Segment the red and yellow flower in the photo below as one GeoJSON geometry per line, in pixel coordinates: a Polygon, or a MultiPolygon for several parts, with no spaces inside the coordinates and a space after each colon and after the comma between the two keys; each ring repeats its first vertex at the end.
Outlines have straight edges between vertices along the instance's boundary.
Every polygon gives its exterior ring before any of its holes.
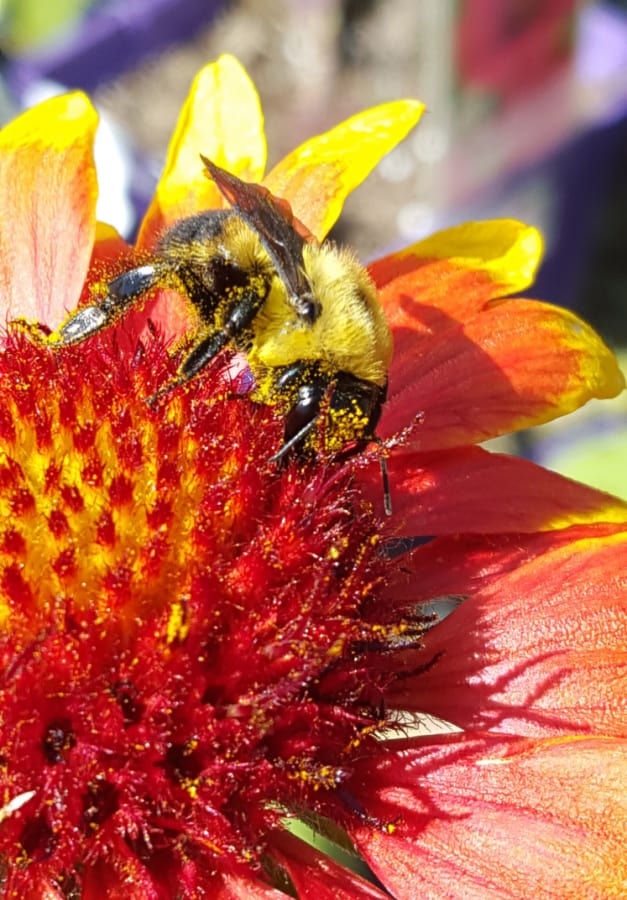
{"type": "MultiPolygon", "coordinates": [[[[627,753],[625,707],[627,504],[521,461],[478,448],[476,442],[566,413],[594,397],[612,396],[624,386],[613,356],[590,328],[570,313],[532,300],[504,298],[529,286],[542,249],[537,232],[516,222],[498,221],[454,228],[370,266],[394,333],[395,353],[380,434],[395,443],[389,457],[394,516],[382,518],[378,468],[373,457],[275,469],[268,461],[282,434],[273,411],[231,396],[210,370],[151,410],[144,402],[176,369],[165,343],[185,331],[188,310],[169,296],[81,346],[54,350],[9,327],[0,357],[0,656],[0,876],[6,897],[434,897],[609,897],[624,891],[627,753]],[[378,878],[379,888],[295,833],[294,822],[358,851],[378,878]],[[441,621],[433,619],[445,601],[457,608],[441,621]]],[[[0,133],[0,280],[6,319],[27,317],[54,328],[104,274],[120,270],[176,218],[222,203],[198,162],[199,151],[248,180],[264,178],[265,146],[257,94],[237,62],[225,56],[199,74],[181,115],[165,170],[134,250],[95,218],[96,181],[91,150],[97,117],[82,94],[57,98],[25,114],[0,133]]],[[[338,217],[345,197],[420,118],[421,104],[405,100],[368,111],[297,149],[263,179],[320,240],[338,217]]]]}

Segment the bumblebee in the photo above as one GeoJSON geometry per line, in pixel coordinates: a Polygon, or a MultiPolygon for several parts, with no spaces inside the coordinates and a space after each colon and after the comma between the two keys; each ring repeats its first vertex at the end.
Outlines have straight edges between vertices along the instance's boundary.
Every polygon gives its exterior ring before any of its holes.
{"type": "Polygon", "coordinates": [[[176,222],[161,238],[149,262],[125,272],[109,282],[104,295],[74,312],[47,340],[56,346],[76,344],[116,322],[123,313],[158,287],[176,291],[192,305],[198,323],[175,377],[152,400],[195,377],[227,347],[245,353],[255,384],[251,399],[278,408],[285,420],[284,440],[273,461],[293,452],[305,456],[324,450],[334,453],[350,445],[356,448],[373,439],[385,397],[393,342],[373,282],[351,253],[329,241],[319,244],[293,216],[289,205],[258,184],[244,182],[201,156],[206,170],[230,205],[229,209],[203,212],[176,222]]]}

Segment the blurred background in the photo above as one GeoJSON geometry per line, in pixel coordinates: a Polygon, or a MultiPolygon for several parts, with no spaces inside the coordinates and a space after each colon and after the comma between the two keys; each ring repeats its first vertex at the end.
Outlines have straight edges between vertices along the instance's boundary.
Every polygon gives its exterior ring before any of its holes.
{"type": "MultiPolygon", "coordinates": [[[[546,257],[532,295],[575,309],[592,323],[627,364],[627,0],[600,2],[569,0],[267,0],[53,0],[0,0],[0,117],[3,122],[49,94],[76,87],[89,91],[102,116],[96,156],[102,193],[99,215],[131,240],[154,189],[181,104],[199,67],[224,52],[233,52],[247,68],[260,91],[266,118],[270,165],[302,141],[366,107],[405,95],[424,99],[429,111],[413,134],[387,158],[349,201],[334,237],[353,245],[364,260],[411,243],[441,227],[470,219],[509,215],[539,226],[546,238],[546,257]]],[[[627,397],[591,404],[573,416],[496,444],[497,449],[520,453],[568,475],[627,497],[627,397]]]]}

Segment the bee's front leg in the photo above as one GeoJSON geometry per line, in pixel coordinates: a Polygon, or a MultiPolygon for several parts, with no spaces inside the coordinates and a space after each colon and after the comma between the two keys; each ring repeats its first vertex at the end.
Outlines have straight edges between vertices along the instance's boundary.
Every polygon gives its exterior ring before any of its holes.
{"type": "Polygon", "coordinates": [[[108,283],[106,296],[96,302],[83,306],[76,311],[56,330],[47,337],[46,342],[55,345],[71,345],[82,341],[110,325],[130,306],[162,281],[163,272],[156,265],[144,265],[122,274],[108,283]]]}

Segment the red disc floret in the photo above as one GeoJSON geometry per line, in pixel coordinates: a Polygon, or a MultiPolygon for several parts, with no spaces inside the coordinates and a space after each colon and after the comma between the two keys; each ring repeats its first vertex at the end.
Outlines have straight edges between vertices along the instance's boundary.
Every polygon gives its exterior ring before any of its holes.
{"type": "Polygon", "coordinates": [[[201,872],[261,866],[266,837],[288,815],[329,812],[350,767],[351,755],[377,725],[376,686],[359,663],[378,641],[372,594],[383,565],[377,546],[376,523],[351,486],[350,466],[323,462],[277,466],[269,462],[282,430],[271,409],[232,395],[227,376],[213,373],[163,398],[153,409],[145,402],[175,368],[159,340],[149,340],[128,362],[109,336],[59,354],[17,335],[0,357],[0,508],[0,615],[3,619],[0,742],[0,780],[5,808],[0,837],[9,893],[30,890],[41,881],[71,892],[73,884],[88,885],[104,862],[119,879],[130,870],[146,890],[174,878],[191,885],[201,872]]]}

